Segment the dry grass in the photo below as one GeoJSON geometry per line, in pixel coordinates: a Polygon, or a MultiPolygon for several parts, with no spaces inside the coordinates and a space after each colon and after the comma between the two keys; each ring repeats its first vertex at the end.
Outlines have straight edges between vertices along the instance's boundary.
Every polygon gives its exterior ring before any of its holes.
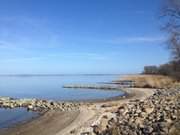
{"type": "Polygon", "coordinates": [[[119,79],[122,80],[130,80],[135,81],[135,87],[146,88],[168,88],[172,86],[173,83],[174,85],[174,82],[176,81],[171,78],[166,76],[156,75],[127,75],[129,76],[124,76],[121,78],[119,79]]]}

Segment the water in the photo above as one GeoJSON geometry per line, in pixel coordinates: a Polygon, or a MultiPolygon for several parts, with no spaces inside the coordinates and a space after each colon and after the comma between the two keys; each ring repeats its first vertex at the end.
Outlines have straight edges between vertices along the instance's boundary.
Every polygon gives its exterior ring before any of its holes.
{"type": "MultiPolygon", "coordinates": [[[[61,101],[68,100],[81,100],[102,99],[121,95],[124,93],[117,91],[106,91],[100,90],[70,89],[66,89],[62,88],[63,85],[68,84],[92,84],[105,82],[109,82],[117,78],[119,76],[108,75],[110,76],[1,76],[0,79],[0,96],[5,96],[17,98],[38,98],[42,99],[63,100],[61,101]]],[[[14,124],[22,121],[27,120],[37,115],[36,113],[32,112],[28,112],[24,109],[20,108],[21,109],[0,109],[0,128],[8,127],[14,125],[14,124]]]]}
{"type": "Polygon", "coordinates": [[[0,112],[0,129],[5,129],[14,125],[20,122],[24,122],[38,116],[38,113],[28,111],[24,108],[7,109],[2,109],[1,107],[0,112]]]}
{"type": "Polygon", "coordinates": [[[108,82],[114,80],[118,76],[33,76],[31,77],[0,77],[0,96],[8,96],[18,98],[38,98],[43,99],[64,100],[75,100],[96,99],[100,99],[121,95],[122,93],[115,91],[110,91],[94,90],[74,89],[65,89],[61,87],[65,84],[92,84],[104,82],[108,82]]]}

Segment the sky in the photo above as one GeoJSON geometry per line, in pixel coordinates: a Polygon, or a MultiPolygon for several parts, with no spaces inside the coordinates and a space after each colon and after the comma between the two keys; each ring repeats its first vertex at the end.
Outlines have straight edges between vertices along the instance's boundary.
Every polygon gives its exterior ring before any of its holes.
{"type": "Polygon", "coordinates": [[[88,73],[97,74],[110,74],[133,73],[140,73],[145,65],[159,65],[168,61],[170,57],[165,45],[167,36],[164,32],[160,30],[161,22],[158,17],[161,5],[161,0],[0,0],[0,74],[84,74],[88,73]]]}

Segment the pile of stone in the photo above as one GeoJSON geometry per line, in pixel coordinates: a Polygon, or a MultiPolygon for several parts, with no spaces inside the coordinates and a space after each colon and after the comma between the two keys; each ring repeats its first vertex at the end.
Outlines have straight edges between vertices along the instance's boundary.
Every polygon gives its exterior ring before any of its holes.
{"type": "Polygon", "coordinates": [[[11,108],[9,109],[20,107],[28,108],[26,109],[28,110],[42,112],[48,110],[53,110],[57,109],[62,111],[77,110],[78,110],[80,105],[79,103],[67,102],[60,102],[44,100],[34,99],[16,99],[8,97],[0,97],[0,108],[11,108]]]}
{"type": "Polygon", "coordinates": [[[180,89],[173,89],[171,90],[157,90],[152,96],[147,99],[143,101],[137,100],[133,100],[128,103],[123,105],[119,107],[117,111],[112,113],[116,114],[116,117],[109,120],[105,130],[101,131],[98,125],[94,126],[94,133],[98,135],[167,135],[172,133],[179,128],[180,128],[180,89]]]}
{"type": "Polygon", "coordinates": [[[70,84],[68,85],[64,85],[63,88],[67,88],[80,89],[94,89],[109,90],[121,90],[119,86],[115,85],[108,85],[110,84],[107,85],[103,84],[105,85],[101,85],[91,84],[92,85],[88,84],[70,84]]]}

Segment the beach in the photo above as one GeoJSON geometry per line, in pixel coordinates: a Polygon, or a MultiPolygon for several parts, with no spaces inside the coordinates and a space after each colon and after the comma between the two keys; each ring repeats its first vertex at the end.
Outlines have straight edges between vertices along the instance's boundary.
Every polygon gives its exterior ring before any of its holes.
{"type": "MultiPolygon", "coordinates": [[[[123,134],[128,133],[133,135],[137,133],[146,134],[156,133],[161,134],[168,134],[174,131],[176,123],[179,123],[178,115],[179,109],[179,85],[158,89],[159,84],[161,80],[153,78],[157,76],[140,76],[141,77],[151,79],[147,81],[139,81],[139,75],[138,76],[138,83],[135,84],[134,87],[128,88],[118,84],[120,81],[122,84],[122,76],[119,82],[115,81],[106,85],[80,85],[83,89],[87,87],[91,87],[84,90],[93,91],[98,88],[101,90],[110,91],[113,89],[117,89],[117,91],[121,91],[125,94],[117,96],[104,99],[92,100],[86,100],[70,102],[66,101],[67,102],[54,101],[35,99],[22,99],[4,98],[0,98],[1,106],[5,105],[5,107],[16,107],[21,106],[31,110],[41,112],[41,115],[35,118],[25,122],[16,124],[16,125],[5,130],[0,130],[0,135],[72,135],[104,135],[108,134],[113,135],[117,133],[123,134]],[[142,83],[144,85],[149,87],[147,88],[139,88],[135,85],[142,83]],[[114,87],[114,82],[116,82],[116,87],[114,87]],[[158,85],[153,85],[157,83],[158,85]],[[113,84],[113,87],[110,86],[113,84]]],[[[127,82],[127,78],[125,78],[125,82],[127,82]]],[[[71,86],[73,90],[73,85],[71,85],[71,86]]],[[[79,87],[77,84],[75,87],[79,87]]],[[[134,76],[129,76],[134,78],[134,76]]],[[[132,80],[136,82],[136,78],[135,80],[132,80]]],[[[161,86],[165,85],[163,83],[161,86]]]]}
{"type": "Polygon", "coordinates": [[[90,0],[0,0],[0,135],[180,135],[180,0],[90,0]]]}
{"type": "Polygon", "coordinates": [[[75,134],[79,134],[83,132],[92,132],[93,130],[92,125],[99,122],[98,121],[103,115],[107,114],[121,104],[129,102],[131,100],[136,99],[140,99],[142,100],[152,95],[154,91],[155,90],[151,89],[131,88],[124,91],[128,92],[129,97],[125,98],[121,98],[114,100],[101,101],[97,102],[85,103],[80,106],[79,110],[73,111],[74,110],[68,111],[64,111],[54,110],[48,111],[41,116],[35,119],[30,121],[23,124],[20,124],[3,132],[2,130],[1,134],[4,135],[62,135],[75,134]]]}

